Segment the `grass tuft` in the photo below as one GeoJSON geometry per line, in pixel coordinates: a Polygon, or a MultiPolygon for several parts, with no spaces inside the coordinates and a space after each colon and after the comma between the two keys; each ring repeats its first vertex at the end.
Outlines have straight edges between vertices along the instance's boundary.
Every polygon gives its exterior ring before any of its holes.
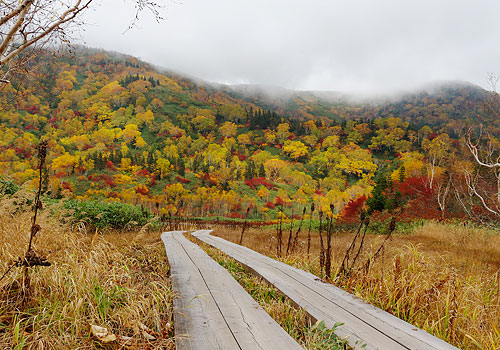
{"type": "MultiPolygon", "coordinates": [[[[110,349],[127,347],[141,349],[174,349],[172,307],[172,293],[168,276],[169,269],[163,246],[157,234],[128,234],[120,232],[103,235],[91,235],[82,233],[49,217],[50,209],[41,210],[39,221],[44,228],[37,236],[35,246],[37,253],[50,259],[52,266],[43,268],[35,267],[30,275],[31,289],[29,302],[23,304],[19,299],[23,275],[21,269],[15,268],[0,283],[0,348],[29,349],[103,349],[103,344],[89,333],[89,324],[106,328],[121,339],[105,346],[110,349]],[[156,340],[148,340],[144,335],[144,328],[156,340]]],[[[11,260],[22,252],[29,238],[30,226],[30,213],[10,206],[2,200],[0,214],[4,218],[0,223],[0,270],[4,272],[11,260]]]]}

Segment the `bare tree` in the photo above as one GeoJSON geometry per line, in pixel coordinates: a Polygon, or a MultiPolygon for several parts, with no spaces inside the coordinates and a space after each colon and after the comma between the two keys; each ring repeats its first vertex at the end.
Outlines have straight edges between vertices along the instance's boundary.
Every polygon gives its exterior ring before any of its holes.
{"type": "Polygon", "coordinates": [[[466,144],[473,157],[475,162],[479,166],[472,170],[464,168],[465,180],[470,195],[478,199],[482,206],[491,214],[500,219],[500,142],[497,138],[487,132],[484,138],[482,130],[474,142],[472,135],[472,129],[469,129],[466,137],[466,144]]]}
{"type": "MultiPolygon", "coordinates": [[[[0,87],[9,81],[11,77],[21,72],[29,61],[35,57],[41,50],[49,44],[62,43],[68,43],[73,29],[83,24],[80,19],[82,14],[93,4],[99,0],[60,0],[56,1],[34,0],[0,0],[0,87]]],[[[139,17],[139,13],[145,10],[151,11],[157,20],[162,19],[159,12],[160,4],[149,0],[132,0],[136,9],[136,17],[132,19],[131,26],[135,24],[139,17]]]]}

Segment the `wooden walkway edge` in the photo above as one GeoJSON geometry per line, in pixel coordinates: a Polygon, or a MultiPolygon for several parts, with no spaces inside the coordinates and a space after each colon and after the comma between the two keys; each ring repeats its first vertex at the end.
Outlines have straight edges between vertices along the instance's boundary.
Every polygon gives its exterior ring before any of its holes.
{"type": "Polygon", "coordinates": [[[303,348],[281,328],[259,305],[227,271],[211,258],[200,248],[185,238],[180,230],[173,232],[164,232],[161,237],[164,243],[171,270],[171,277],[174,293],[174,319],[176,346],[176,350],[206,350],[219,349],[230,350],[234,349],[251,350],[258,349],[267,350],[284,349],[297,350],[303,348]]]}
{"type": "Polygon", "coordinates": [[[345,324],[336,329],[336,334],[348,340],[350,346],[360,350],[365,343],[364,349],[397,350],[452,350],[457,348],[438,338],[384,311],[369,304],[333,285],[322,282],[316,276],[258,253],[250,249],[211,235],[211,230],[200,230],[191,234],[202,241],[220,250],[245,266],[274,286],[298,306],[302,308],[315,320],[323,320],[328,327],[332,327],[337,321],[345,324]]]}

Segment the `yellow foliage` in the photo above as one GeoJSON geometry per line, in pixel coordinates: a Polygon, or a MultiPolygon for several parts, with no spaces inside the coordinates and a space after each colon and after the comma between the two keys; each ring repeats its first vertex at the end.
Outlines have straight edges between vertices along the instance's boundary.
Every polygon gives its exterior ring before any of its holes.
{"type": "Polygon", "coordinates": [[[122,174],[115,174],[114,177],[114,182],[117,184],[124,185],[131,184],[133,181],[132,177],[122,174]]]}
{"type": "Polygon", "coordinates": [[[131,159],[129,158],[123,158],[121,159],[120,168],[123,170],[128,170],[130,168],[131,164],[131,159]]]}
{"type": "Polygon", "coordinates": [[[300,141],[295,141],[287,140],[284,145],[283,150],[286,153],[293,159],[296,160],[300,158],[308,155],[308,151],[306,145],[305,145],[300,141]]]}

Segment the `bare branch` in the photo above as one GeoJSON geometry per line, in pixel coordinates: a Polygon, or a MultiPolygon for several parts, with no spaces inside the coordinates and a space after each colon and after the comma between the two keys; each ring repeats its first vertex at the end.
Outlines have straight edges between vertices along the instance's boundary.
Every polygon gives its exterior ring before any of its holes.
{"type": "MultiPolygon", "coordinates": [[[[25,19],[25,17],[31,6],[31,2],[28,2],[23,8],[19,14],[19,16],[16,22],[12,27],[9,32],[8,32],[6,37],[0,46],[0,55],[3,56],[6,49],[10,44],[15,34],[16,34],[23,23],[25,19]]],[[[0,64],[3,64],[1,60],[0,64]]]]}
{"type": "MultiPolygon", "coordinates": [[[[489,168],[500,168],[500,160],[499,162],[500,156],[497,158],[497,162],[487,162],[480,159],[479,154],[479,149],[478,147],[481,136],[479,138],[477,143],[473,143],[471,137],[471,129],[469,129],[467,133],[466,142],[466,144],[477,163],[482,166],[489,168]]],[[[492,155],[493,151],[491,146],[487,148],[491,149],[490,150],[490,156],[492,155]]]]}
{"type": "Polygon", "coordinates": [[[34,0],[24,0],[20,5],[20,6],[13,11],[9,13],[5,16],[1,18],[0,19],[0,26],[4,25],[5,24],[11,19],[14,17],[15,17],[21,13],[24,9],[32,4],[34,0]]]}

